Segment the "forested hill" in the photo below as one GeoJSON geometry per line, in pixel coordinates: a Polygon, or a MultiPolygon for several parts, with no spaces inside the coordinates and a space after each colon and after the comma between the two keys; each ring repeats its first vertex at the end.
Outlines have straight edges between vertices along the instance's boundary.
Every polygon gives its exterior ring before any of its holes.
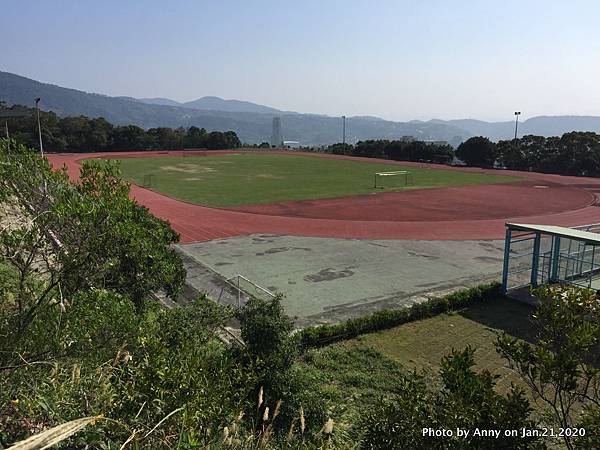
{"type": "MultiPolygon", "coordinates": [[[[305,145],[324,145],[341,141],[341,118],[321,115],[280,112],[265,106],[263,110],[271,112],[253,112],[248,110],[262,107],[248,102],[227,101],[213,97],[207,97],[178,106],[172,106],[175,102],[164,99],[136,99],[128,97],[111,97],[43,83],[10,73],[0,71],[0,100],[10,104],[31,105],[36,97],[42,97],[41,107],[63,117],[84,115],[91,118],[102,117],[116,125],[137,125],[144,128],[167,127],[171,128],[196,126],[211,131],[234,130],[243,142],[258,143],[269,140],[272,129],[272,119],[275,114],[281,115],[284,139],[297,141],[305,145]],[[229,109],[224,112],[215,108],[229,109]]],[[[471,134],[453,125],[429,122],[419,123],[394,122],[368,117],[352,117],[347,119],[347,142],[371,139],[396,139],[409,134],[420,139],[445,140],[459,142],[471,134]]]]}
{"type": "MultiPolygon", "coordinates": [[[[243,143],[256,144],[270,140],[273,115],[281,116],[284,139],[297,141],[304,145],[327,145],[341,141],[341,118],[322,115],[292,113],[245,101],[223,99],[209,96],[183,103],[164,98],[152,98],[112,97],[43,83],[14,74],[0,71],[0,100],[9,104],[32,105],[35,98],[42,97],[41,107],[62,117],[83,115],[91,118],[102,117],[116,125],[136,125],[143,128],[168,127],[174,128],[195,126],[210,131],[235,131],[243,143]]],[[[406,135],[421,140],[445,140],[456,146],[471,136],[485,136],[494,141],[511,138],[514,134],[514,121],[488,122],[473,119],[394,122],[375,117],[359,116],[348,118],[346,124],[346,138],[349,143],[373,139],[396,140],[406,135]]],[[[600,117],[590,116],[541,116],[527,119],[519,125],[519,135],[558,136],[571,131],[587,131],[600,132],[600,117]]]]}

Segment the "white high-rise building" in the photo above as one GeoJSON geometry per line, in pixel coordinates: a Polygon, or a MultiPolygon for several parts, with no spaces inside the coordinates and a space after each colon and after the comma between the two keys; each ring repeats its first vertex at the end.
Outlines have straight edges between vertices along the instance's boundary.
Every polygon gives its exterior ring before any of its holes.
{"type": "Polygon", "coordinates": [[[281,147],[283,144],[283,138],[281,126],[281,117],[274,117],[272,125],[271,146],[274,147],[281,147]]]}

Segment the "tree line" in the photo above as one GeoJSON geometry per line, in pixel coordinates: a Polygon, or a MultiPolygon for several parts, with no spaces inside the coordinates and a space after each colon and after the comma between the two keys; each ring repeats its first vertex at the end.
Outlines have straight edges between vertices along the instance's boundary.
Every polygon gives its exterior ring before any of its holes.
{"type": "MultiPolygon", "coordinates": [[[[40,120],[44,150],[52,152],[94,152],[144,150],[173,150],[189,148],[221,149],[236,148],[242,145],[235,131],[210,131],[194,126],[187,128],[177,128],[159,127],[146,130],[135,125],[115,126],[103,118],[89,118],[84,116],[72,117],[59,117],[53,112],[40,111],[40,120]]],[[[29,147],[39,148],[38,129],[35,109],[18,106],[8,107],[0,102],[0,112],[22,112],[24,117],[3,118],[2,129],[6,124],[10,136],[29,147]]]]}
{"type": "Polygon", "coordinates": [[[438,163],[446,163],[452,161],[454,154],[453,148],[449,145],[445,145],[415,140],[367,140],[357,142],[355,145],[349,144],[338,143],[328,146],[324,151],[328,153],[362,157],[378,158],[395,160],[416,161],[420,161],[438,163]]]}
{"type": "Polygon", "coordinates": [[[509,169],[561,174],[565,175],[586,176],[596,177],[600,176],[600,135],[593,132],[570,132],[558,137],[548,137],[528,135],[518,139],[500,141],[495,143],[484,137],[473,137],[462,143],[456,150],[456,156],[469,165],[486,167],[499,166],[509,169]]]}
{"type": "Polygon", "coordinates": [[[487,167],[499,167],[514,170],[531,171],[567,175],[600,177],[600,135],[593,132],[570,132],[558,137],[550,137],[527,135],[519,139],[503,140],[496,143],[483,136],[473,137],[460,144],[456,151],[450,146],[420,141],[396,140],[372,140],[360,141],[354,145],[339,143],[333,144],[322,150],[327,153],[352,156],[438,163],[451,163],[455,156],[470,166],[487,167]]]}

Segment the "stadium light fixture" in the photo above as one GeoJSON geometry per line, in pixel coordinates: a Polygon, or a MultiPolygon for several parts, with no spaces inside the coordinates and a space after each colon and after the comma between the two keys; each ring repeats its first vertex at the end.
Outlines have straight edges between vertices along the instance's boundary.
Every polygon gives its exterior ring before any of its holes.
{"type": "Polygon", "coordinates": [[[517,139],[518,125],[518,121],[519,115],[522,113],[519,111],[515,111],[514,114],[516,118],[515,125],[515,135],[514,139],[516,140],[517,139]]]}
{"type": "Polygon", "coordinates": [[[37,116],[38,133],[39,139],[40,153],[43,158],[44,155],[41,128],[40,120],[39,103],[41,99],[42,98],[36,98],[35,100],[35,104],[37,116]]]}

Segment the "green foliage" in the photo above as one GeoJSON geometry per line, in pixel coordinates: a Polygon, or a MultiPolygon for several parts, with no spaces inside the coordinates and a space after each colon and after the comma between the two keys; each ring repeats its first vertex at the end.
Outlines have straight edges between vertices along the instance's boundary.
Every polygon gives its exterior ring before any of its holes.
{"type": "Polygon", "coordinates": [[[361,444],[361,448],[376,449],[405,448],[416,449],[514,449],[543,448],[536,438],[506,437],[503,432],[496,438],[475,436],[474,430],[517,430],[536,427],[536,423],[529,418],[531,411],[529,404],[522,391],[514,387],[505,397],[494,390],[496,378],[486,371],[477,373],[472,370],[474,349],[468,347],[461,351],[454,351],[442,360],[440,370],[442,386],[439,390],[429,386],[425,378],[415,373],[402,376],[398,379],[398,394],[389,399],[382,399],[379,405],[370,411],[364,421],[365,433],[361,444]],[[437,437],[423,433],[427,429],[453,431],[453,436],[437,437]],[[471,431],[468,437],[457,436],[457,428],[471,431]]]}
{"type": "Polygon", "coordinates": [[[473,137],[460,144],[456,151],[456,156],[469,165],[485,167],[490,167],[493,165],[496,158],[496,151],[495,144],[485,137],[473,137]]]}
{"type": "MultiPolygon", "coordinates": [[[[89,318],[79,317],[79,321],[66,326],[62,334],[72,357],[62,357],[51,364],[26,366],[0,379],[0,416],[5,417],[2,411],[12,411],[11,417],[6,417],[4,425],[11,430],[10,441],[23,437],[32,430],[32,425],[60,423],[88,414],[101,414],[112,419],[80,433],[76,440],[79,444],[110,443],[119,447],[136,429],[134,442],[144,447],[175,446],[180,429],[196,430],[198,439],[211,441],[210,430],[216,431],[234,418],[245,406],[248,393],[256,384],[253,372],[245,370],[216,338],[216,330],[231,313],[208,300],[200,300],[185,307],[169,310],[151,306],[139,315],[130,306],[127,326],[106,324],[124,309],[122,305],[113,306],[113,310],[106,312],[110,306],[105,300],[89,318]],[[118,327],[124,332],[112,340],[100,341],[107,333],[103,326],[116,331],[118,327]],[[176,410],[149,439],[144,437],[159,422],[176,410]],[[76,327],[77,323],[91,327],[90,331],[76,327]]],[[[66,313],[75,317],[81,310],[66,313]]]]}
{"type": "Polygon", "coordinates": [[[488,284],[459,291],[440,298],[433,298],[421,303],[417,303],[407,308],[392,310],[382,310],[338,324],[310,327],[303,329],[300,333],[300,341],[303,348],[322,346],[339,340],[348,339],[367,333],[394,327],[406,323],[462,308],[470,304],[497,298],[500,294],[500,287],[498,283],[488,284]]]}
{"type": "MultiPolygon", "coordinates": [[[[269,395],[275,395],[275,386],[288,374],[297,353],[297,343],[291,336],[291,332],[294,328],[292,320],[285,315],[279,296],[269,300],[264,300],[257,298],[251,298],[244,307],[238,311],[242,339],[245,343],[244,350],[245,355],[248,359],[248,365],[254,367],[260,375],[259,383],[260,387],[256,391],[257,395],[260,388],[269,395]]],[[[275,397],[274,401],[281,400],[275,397]]]]}
{"type": "Polygon", "coordinates": [[[79,292],[105,289],[125,296],[140,309],[150,295],[161,289],[174,298],[183,286],[185,274],[181,260],[170,245],[178,240],[178,236],[167,223],[156,218],[129,198],[129,184],[121,179],[117,163],[109,161],[90,161],[83,166],[79,184],[72,184],[64,171],[52,171],[47,161],[29,149],[12,142],[8,151],[8,141],[0,140],[0,191],[4,193],[4,207],[13,215],[12,224],[0,230],[0,255],[14,276],[12,290],[5,294],[0,312],[0,342],[5,350],[0,356],[0,361],[11,363],[18,356],[26,359],[54,344],[56,331],[50,325],[62,320],[56,311],[76,302],[79,292]]]}
{"type": "MultiPolygon", "coordinates": [[[[569,286],[562,287],[545,287],[535,291],[540,303],[534,317],[536,332],[536,346],[504,335],[498,338],[497,349],[508,361],[511,367],[516,370],[536,395],[548,406],[556,424],[564,429],[576,426],[578,417],[577,411],[581,406],[590,405],[597,407],[600,391],[600,305],[595,291],[569,286]]],[[[565,434],[563,438],[566,448],[574,448],[573,438],[565,434]]],[[[593,422],[594,413],[587,418],[593,422]]]]}
{"type": "Polygon", "coordinates": [[[578,424],[579,427],[585,430],[585,434],[574,439],[574,447],[578,449],[592,450],[596,450],[600,444],[600,407],[597,403],[596,405],[590,405],[586,406],[581,419],[578,424]]]}
{"type": "Polygon", "coordinates": [[[37,153],[11,142],[10,153],[2,140],[0,150],[0,190],[2,205],[0,248],[0,443],[2,447],[43,429],[86,416],[103,416],[107,419],[85,428],[64,445],[73,447],[114,448],[129,440],[134,448],[202,446],[223,441],[219,434],[226,424],[237,427],[236,436],[278,442],[305,410],[306,433],[292,433],[292,439],[325,439],[316,435],[328,416],[317,386],[293,366],[298,344],[291,336],[293,323],[284,313],[278,298],[270,302],[252,301],[239,315],[248,345],[243,349],[220,341],[221,327],[234,316],[232,311],[204,298],[183,307],[168,310],[146,299],[159,288],[175,296],[185,276],[181,262],[170,246],[178,237],[165,222],[158,220],[128,198],[129,184],[121,179],[117,163],[108,161],[91,161],[83,166],[80,182],[71,184],[64,171],[54,172],[37,153]],[[265,399],[257,414],[256,395],[262,387],[265,399]],[[248,420],[234,419],[243,411],[247,412],[248,420]],[[267,402],[272,414],[263,420],[267,402]]]}
{"type": "MultiPolygon", "coordinates": [[[[89,291],[79,291],[72,298],[69,304],[65,303],[62,308],[58,305],[33,323],[31,333],[37,336],[44,334],[44,330],[50,328],[50,323],[55,333],[47,338],[46,345],[53,341],[51,351],[61,356],[94,358],[101,363],[113,357],[121,346],[135,336],[138,330],[134,304],[128,298],[110,291],[96,289],[89,291]]],[[[38,351],[42,345],[37,344],[38,351]]]]}
{"type": "MultiPolygon", "coordinates": [[[[467,145],[472,139],[478,143],[478,147],[470,146],[467,159],[463,158],[470,165],[490,165],[490,158],[482,163],[479,157],[480,153],[493,156],[501,165],[509,169],[522,170],[528,170],[566,175],[587,176],[595,177],[600,176],[600,135],[592,132],[572,132],[564,134],[560,137],[548,137],[529,135],[516,139],[500,141],[496,144],[494,149],[490,152],[490,144],[480,137],[471,139],[463,144],[467,145]]],[[[460,154],[468,150],[459,148],[456,155],[462,158],[460,154]]]]}
{"type": "Polygon", "coordinates": [[[245,344],[245,355],[248,360],[247,364],[255,370],[258,376],[257,388],[252,393],[250,400],[258,400],[257,409],[262,414],[266,405],[273,405],[280,401],[279,413],[273,424],[278,430],[288,430],[291,425],[299,420],[300,410],[305,416],[306,429],[312,432],[318,431],[327,419],[326,406],[322,401],[320,386],[293,365],[298,353],[298,340],[291,335],[293,328],[293,321],[285,315],[279,297],[267,301],[255,298],[250,299],[244,308],[239,311],[238,316],[241,326],[242,338],[245,344]],[[259,402],[262,394],[264,403],[259,402]]]}
{"type": "MultiPolygon", "coordinates": [[[[295,370],[301,373],[306,381],[315,387],[314,394],[317,399],[317,406],[325,407],[329,404],[328,414],[336,419],[337,431],[348,437],[348,441],[357,442],[362,435],[362,422],[360,418],[378,404],[380,397],[399,393],[397,380],[404,374],[404,370],[399,363],[371,347],[360,345],[335,345],[306,352],[295,366],[295,370]]],[[[313,414],[306,414],[308,422],[312,419],[313,414]]]]}
{"type": "MultiPolygon", "coordinates": [[[[223,132],[217,131],[208,132],[192,125],[189,129],[159,127],[146,130],[135,125],[115,126],[103,118],[90,118],[83,116],[69,116],[60,118],[55,113],[40,111],[40,119],[42,130],[42,137],[45,149],[54,152],[89,152],[151,150],[171,150],[187,148],[223,149],[240,147],[241,143],[234,131],[223,132]]],[[[13,137],[19,142],[29,147],[37,148],[38,144],[37,124],[35,120],[35,109],[21,106],[7,107],[0,102],[0,110],[15,109],[28,113],[28,117],[7,119],[8,126],[13,137]]]]}
{"type": "Polygon", "coordinates": [[[451,161],[454,155],[454,151],[450,145],[443,145],[414,140],[368,140],[364,141],[360,141],[355,145],[338,143],[328,146],[326,150],[329,153],[344,155],[410,161],[447,162],[451,161]]]}
{"type": "Polygon", "coordinates": [[[285,368],[289,367],[289,363],[293,358],[293,354],[290,355],[291,345],[290,334],[294,327],[291,319],[285,315],[280,296],[269,300],[264,300],[252,297],[247,303],[244,308],[240,309],[238,316],[241,328],[242,338],[248,351],[255,359],[274,364],[279,367],[285,368]]]}
{"type": "Polygon", "coordinates": [[[207,300],[200,300],[188,306],[171,310],[158,310],[148,321],[143,323],[143,329],[137,339],[127,350],[129,356],[127,364],[121,365],[116,377],[119,395],[112,409],[115,418],[122,418],[137,427],[149,428],[149,424],[155,424],[172,411],[183,407],[182,412],[164,427],[177,433],[178,427],[199,430],[217,429],[244,409],[249,390],[256,386],[253,371],[247,371],[230,355],[225,346],[216,339],[217,328],[228,317],[228,313],[207,300]]]}
{"type": "Polygon", "coordinates": [[[88,238],[82,247],[79,243],[79,254],[88,261],[96,263],[96,271],[88,266],[86,277],[91,277],[100,283],[99,274],[104,286],[127,295],[139,305],[149,293],[162,289],[171,297],[176,297],[183,285],[185,274],[180,258],[169,245],[179,240],[179,236],[173,231],[167,222],[158,219],[149,213],[147,209],[128,199],[129,184],[122,180],[117,161],[92,160],[84,162],[81,171],[81,182],[76,187],[85,209],[85,214],[66,212],[65,219],[70,221],[73,214],[79,219],[79,229],[85,227],[88,238]]]}

